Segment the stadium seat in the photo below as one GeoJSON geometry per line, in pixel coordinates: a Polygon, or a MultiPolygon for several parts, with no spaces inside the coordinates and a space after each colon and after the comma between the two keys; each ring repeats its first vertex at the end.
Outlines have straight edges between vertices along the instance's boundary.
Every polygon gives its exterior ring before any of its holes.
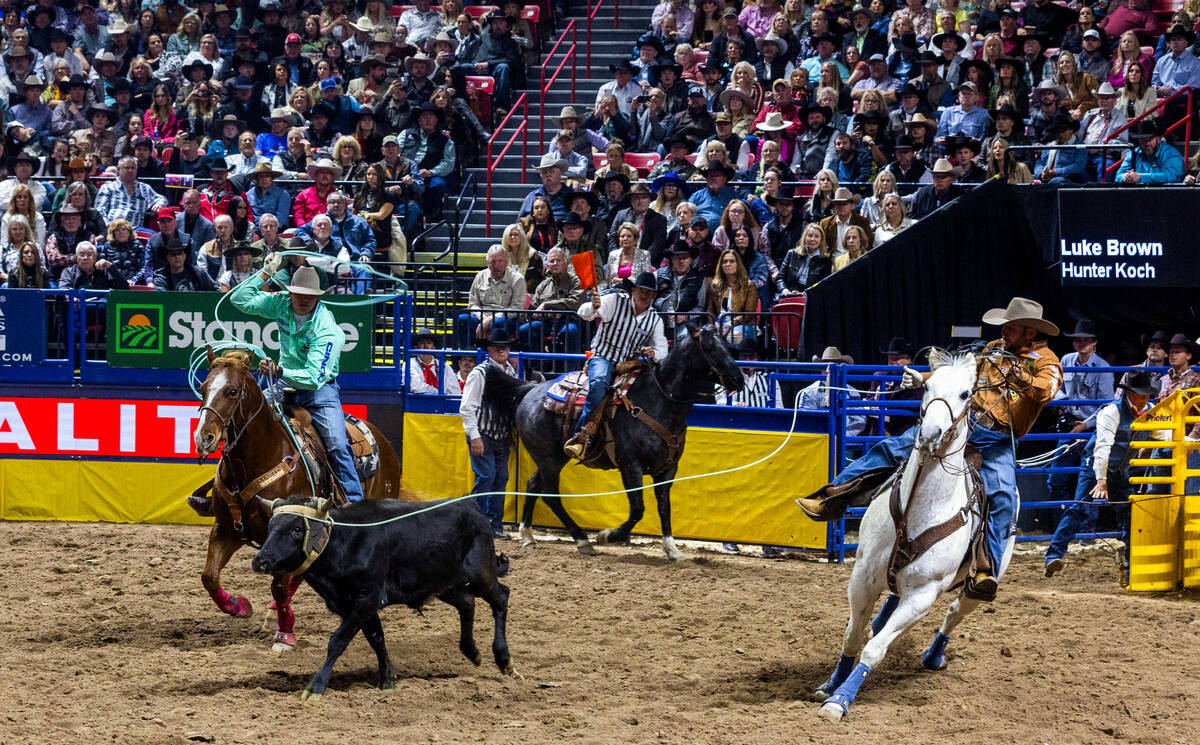
{"type": "Polygon", "coordinates": [[[469,5],[464,7],[463,12],[472,18],[477,20],[495,10],[499,10],[499,7],[494,5],[469,5]]]}
{"type": "Polygon", "coordinates": [[[478,96],[479,119],[488,127],[492,127],[492,99],[495,89],[495,79],[490,76],[464,76],[469,90],[473,89],[486,95],[478,96]]]}
{"type": "Polygon", "coordinates": [[[815,181],[804,181],[799,183],[795,189],[794,195],[806,199],[812,196],[815,190],[815,181]]]}
{"type": "Polygon", "coordinates": [[[599,169],[605,167],[607,164],[607,158],[605,153],[593,153],[593,160],[594,168],[599,169]]]}
{"type": "Polygon", "coordinates": [[[771,316],[772,333],[780,349],[791,351],[799,351],[802,344],[801,328],[807,298],[803,295],[782,298],[773,307],[771,312],[784,315],[775,315],[771,316]]]}
{"type": "Polygon", "coordinates": [[[703,66],[707,60],[709,52],[702,50],[694,50],[694,58],[697,64],[703,66]]]}
{"type": "Polygon", "coordinates": [[[541,14],[541,8],[536,5],[527,5],[522,8],[520,16],[523,19],[535,25],[540,22],[541,14]]]}
{"type": "MultiPolygon", "coordinates": [[[[390,15],[397,18],[402,15],[404,11],[414,8],[414,5],[393,5],[389,11],[390,15]]],[[[441,7],[433,4],[430,9],[441,13],[441,7]]]]}
{"type": "Polygon", "coordinates": [[[690,153],[685,156],[685,158],[688,162],[695,165],[696,161],[698,158],[698,153],[690,153]]]}
{"type": "Polygon", "coordinates": [[[649,171],[662,159],[657,153],[626,153],[625,160],[626,165],[636,169],[643,178],[648,175],[649,171]]]}

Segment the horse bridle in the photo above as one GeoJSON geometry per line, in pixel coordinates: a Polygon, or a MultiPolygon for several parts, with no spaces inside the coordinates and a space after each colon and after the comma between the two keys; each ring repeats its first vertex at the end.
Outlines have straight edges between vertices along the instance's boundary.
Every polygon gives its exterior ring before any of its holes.
{"type": "Polygon", "coordinates": [[[246,395],[246,382],[243,381],[237,395],[238,403],[228,420],[214,408],[202,403],[197,410],[202,414],[206,411],[210,412],[221,424],[225,442],[223,450],[231,450],[241,438],[249,426],[250,422],[254,420],[265,405],[266,399],[265,395],[260,398],[259,405],[251,415],[245,418],[241,428],[231,435],[231,428],[228,423],[234,418],[234,414],[240,415],[246,395]]]}
{"type": "MultiPolygon", "coordinates": [[[[941,402],[952,415],[950,426],[943,435],[938,445],[938,451],[948,445],[958,433],[959,429],[969,414],[971,408],[969,400],[958,415],[954,415],[952,406],[946,398],[940,396],[932,399],[920,409],[920,415],[923,420],[932,404],[941,402]]],[[[957,450],[932,456],[944,467],[944,461],[946,457],[953,455],[965,448],[966,444],[966,440],[957,450]]]]}
{"type": "MultiPolygon", "coordinates": [[[[709,370],[723,386],[726,381],[709,354],[704,348],[701,336],[704,332],[705,328],[699,328],[693,337],[702,357],[707,365],[709,370]]],[[[664,390],[656,373],[652,371],[651,376],[657,388],[664,398],[674,403],[695,403],[714,398],[714,394],[703,394],[698,398],[687,400],[676,399],[664,390]]]]}

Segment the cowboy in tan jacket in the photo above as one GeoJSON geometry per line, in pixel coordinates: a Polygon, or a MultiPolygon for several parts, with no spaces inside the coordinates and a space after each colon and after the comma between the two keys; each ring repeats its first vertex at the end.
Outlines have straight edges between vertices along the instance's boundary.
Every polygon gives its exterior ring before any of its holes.
{"type": "MultiPolygon", "coordinates": [[[[983,323],[1001,326],[1001,338],[990,343],[977,358],[978,372],[971,408],[972,432],[968,441],[983,456],[979,472],[988,496],[985,555],[977,557],[978,572],[968,580],[968,595],[990,601],[998,588],[998,576],[1009,539],[1015,534],[1015,520],[1019,503],[1015,473],[1015,441],[1028,432],[1045,404],[1052,399],[1063,381],[1058,357],[1047,347],[1043,337],[1060,333],[1054,324],[1042,318],[1042,305],[1020,297],[1012,299],[1007,308],[994,308],[983,315],[983,323]]],[[[805,513],[814,520],[837,520],[856,497],[870,496],[911,453],[916,430],[915,426],[903,434],[882,440],[839,474],[835,480],[807,498],[796,500],[805,513]]],[[[905,367],[901,389],[920,387],[929,375],[905,367]]]]}

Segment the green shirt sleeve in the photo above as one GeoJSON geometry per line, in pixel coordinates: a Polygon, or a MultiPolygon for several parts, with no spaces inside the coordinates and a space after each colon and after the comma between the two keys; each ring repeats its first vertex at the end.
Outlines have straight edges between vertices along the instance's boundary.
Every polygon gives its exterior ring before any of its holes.
{"type": "Polygon", "coordinates": [[[252,278],[237,285],[230,293],[230,302],[239,310],[245,313],[269,319],[276,319],[285,305],[289,305],[290,301],[286,294],[273,294],[262,291],[259,287],[262,283],[257,280],[261,273],[256,273],[252,278]]]}

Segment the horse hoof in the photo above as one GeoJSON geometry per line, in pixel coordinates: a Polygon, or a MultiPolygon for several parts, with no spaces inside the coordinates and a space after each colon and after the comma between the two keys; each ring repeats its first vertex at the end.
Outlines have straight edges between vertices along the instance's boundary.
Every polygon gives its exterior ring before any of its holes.
{"type": "Polygon", "coordinates": [[[683,557],[682,552],[676,547],[672,537],[668,536],[663,538],[663,547],[669,560],[672,562],[679,562],[683,557]]]}
{"type": "Polygon", "coordinates": [[[296,637],[294,633],[277,631],[274,636],[274,643],[272,647],[272,651],[277,653],[290,652],[295,650],[296,644],[296,637]]]}
{"type": "Polygon", "coordinates": [[[585,538],[576,539],[576,547],[578,552],[587,556],[594,556],[598,554],[594,546],[585,538]]]}
{"type": "Polygon", "coordinates": [[[947,667],[944,657],[940,657],[936,658],[923,658],[923,668],[930,671],[938,671],[946,669],[947,667]]]}
{"type": "Polygon", "coordinates": [[[233,617],[238,618],[251,619],[253,611],[252,605],[248,599],[244,597],[236,597],[237,611],[231,614],[233,617]]]}
{"type": "Polygon", "coordinates": [[[502,670],[502,674],[510,676],[522,677],[518,676],[513,665],[510,661],[502,670]]]}
{"type": "Polygon", "coordinates": [[[609,539],[614,530],[610,529],[603,529],[597,533],[595,539],[597,544],[602,545],[606,545],[609,543],[609,539]]]}
{"type": "Polygon", "coordinates": [[[832,696],[836,689],[828,682],[827,682],[814,691],[813,696],[814,700],[822,702],[827,701],[832,696]]]}
{"type": "Polygon", "coordinates": [[[261,628],[261,632],[265,632],[270,634],[274,634],[279,630],[278,627],[277,610],[270,610],[265,617],[261,628]]]}
{"type": "Polygon", "coordinates": [[[395,684],[394,679],[389,679],[385,680],[382,680],[379,685],[379,690],[391,690],[395,689],[395,684]]]}
{"type": "Polygon", "coordinates": [[[522,542],[521,544],[523,548],[529,548],[536,547],[536,543],[532,529],[530,527],[522,525],[519,529],[519,535],[522,542]]]}
{"type": "Polygon", "coordinates": [[[320,704],[323,698],[323,694],[315,693],[308,689],[306,689],[301,694],[301,701],[306,705],[316,705],[320,704]]]}
{"type": "Polygon", "coordinates": [[[840,722],[846,712],[839,704],[833,703],[825,703],[818,712],[819,717],[833,723],[840,722]]]}

